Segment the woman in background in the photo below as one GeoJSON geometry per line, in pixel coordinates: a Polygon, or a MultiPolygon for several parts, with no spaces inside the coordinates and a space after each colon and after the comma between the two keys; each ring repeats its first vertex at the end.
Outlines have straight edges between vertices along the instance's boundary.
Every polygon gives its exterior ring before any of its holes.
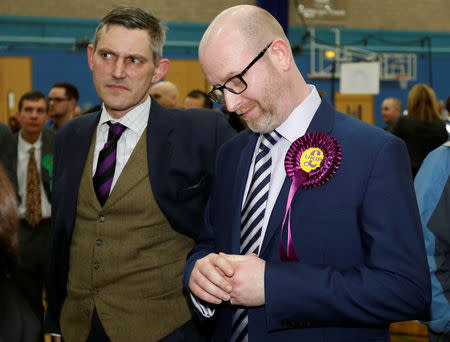
{"type": "Polygon", "coordinates": [[[16,265],[18,257],[17,228],[18,224],[16,195],[11,186],[2,167],[0,165],[0,341],[17,342],[34,342],[44,340],[39,321],[36,317],[27,303],[16,290],[8,278],[8,275],[16,265]]]}
{"type": "Polygon", "coordinates": [[[408,98],[408,115],[400,117],[392,129],[391,133],[402,139],[406,144],[411,162],[413,177],[416,175],[421,165],[427,154],[447,141],[448,137],[444,120],[440,115],[438,111],[436,98],[433,89],[424,84],[417,84],[411,88],[408,98]]]}

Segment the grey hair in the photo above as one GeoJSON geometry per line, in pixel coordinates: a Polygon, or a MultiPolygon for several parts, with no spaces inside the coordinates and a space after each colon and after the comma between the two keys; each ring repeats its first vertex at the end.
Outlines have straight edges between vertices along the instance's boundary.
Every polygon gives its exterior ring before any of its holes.
{"type": "Polygon", "coordinates": [[[163,47],[165,40],[167,27],[159,21],[159,19],[139,8],[122,6],[111,9],[101,21],[97,27],[94,38],[94,51],[97,47],[98,41],[104,29],[107,30],[110,25],[117,25],[122,26],[128,29],[141,29],[147,31],[150,37],[150,44],[153,54],[154,63],[157,64],[162,57],[163,47]]]}

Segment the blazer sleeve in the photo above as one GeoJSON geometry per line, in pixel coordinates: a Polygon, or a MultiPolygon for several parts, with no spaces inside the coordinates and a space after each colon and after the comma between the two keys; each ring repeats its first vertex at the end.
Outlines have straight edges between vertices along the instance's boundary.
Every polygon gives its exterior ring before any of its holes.
{"type": "Polygon", "coordinates": [[[429,268],[431,274],[432,296],[430,315],[430,320],[426,323],[433,332],[437,334],[450,334],[450,306],[449,299],[450,285],[449,281],[450,251],[450,236],[449,232],[450,216],[450,147],[442,146],[430,153],[424,161],[414,181],[422,223],[429,268]]]}
{"type": "MultiPolygon", "coordinates": [[[[65,295],[65,282],[61,282],[62,267],[59,263],[60,260],[64,260],[60,253],[61,249],[64,249],[66,239],[61,235],[63,231],[54,227],[57,227],[55,214],[58,210],[59,203],[55,200],[56,196],[52,196],[52,249],[49,275],[47,283],[47,309],[45,315],[45,331],[52,334],[60,334],[59,320],[60,312],[65,295]]],[[[57,182],[60,176],[62,159],[64,155],[63,151],[64,141],[62,134],[57,134],[54,148],[53,171],[53,183],[57,182]]]]}
{"type": "Polygon", "coordinates": [[[268,330],[282,329],[282,321],[304,322],[306,326],[329,326],[364,325],[385,326],[390,322],[426,318],[430,301],[430,277],[427,266],[423,238],[405,145],[399,139],[389,139],[377,154],[365,183],[363,200],[358,212],[358,225],[361,232],[364,255],[364,262],[359,266],[341,269],[325,264],[310,264],[302,262],[281,262],[267,261],[265,272],[265,308],[268,330]]]}

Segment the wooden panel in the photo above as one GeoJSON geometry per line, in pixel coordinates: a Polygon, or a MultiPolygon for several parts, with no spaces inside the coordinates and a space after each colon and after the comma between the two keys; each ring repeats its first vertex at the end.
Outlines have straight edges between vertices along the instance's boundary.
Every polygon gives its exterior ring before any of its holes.
{"type": "Polygon", "coordinates": [[[210,88],[201,70],[198,60],[186,60],[182,59],[178,60],[170,59],[170,67],[169,71],[163,80],[169,81],[175,84],[179,91],[179,101],[178,106],[182,107],[184,100],[186,96],[191,90],[198,89],[208,92],[210,88]]]}
{"type": "Polygon", "coordinates": [[[390,326],[390,333],[393,334],[400,334],[418,336],[428,336],[428,331],[427,326],[417,321],[407,321],[403,322],[399,322],[393,323],[390,326]]]}
{"type": "Polygon", "coordinates": [[[0,122],[7,123],[9,117],[13,116],[16,114],[18,102],[21,96],[26,92],[32,90],[32,61],[30,57],[0,57],[0,122]]]}
{"type": "Polygon", "coordinates": [[[407,321],[403,322],[398,322],[390,324],[390,332],[391,342],[402,342],[406,341],[411,342],[428,342],[428,330],[426,326],[417,321],[407,321]]]}
{"type": "Polygon", "coordinates": [[[338,111],[351,115],[371,124],[374,124],[374,95],[353,95],[341,94],[340,92],[336,92],[336,104],[335,106],[338,111]]]}

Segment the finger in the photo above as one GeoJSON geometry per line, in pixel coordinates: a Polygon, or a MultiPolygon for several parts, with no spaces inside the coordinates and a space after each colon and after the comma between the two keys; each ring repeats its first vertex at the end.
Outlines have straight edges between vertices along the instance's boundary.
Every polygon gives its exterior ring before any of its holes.
{"type": "Polygon", "coordinates": [[[219,253],[219,256],[224,258],[225,259],[230,262],[242,262],[248,260],[250,256],[254,256],[252,255],[239,255],[231,254],[219,253]]]}
{"type": "Polygon", "coordinates": [[[189,286],[192,292],[200,298],[209,301],[211,296],[219,300],[219,302],[223,300],[228,301],[230,297],[228,293],[218,286],[211,282],[209,278],[205,277],[202,273],[197,271],[192,273],[189,283],[189,286]]]}
{"type": "Polygon", "coordinates": [[[210,294],[204,290],[194,282],[193,282],[189,284],[189,287],[192,293],[198,298],[209,303],[214,304],[219,304],[223,301],[221,299],[214,296],[210,294]]]}
{"type": "Polygon", "coordinates": [[[222,268],[218,267],[214,264],[201,265],[196,269],[201,275],[201,276],[205,278],[205,283],[208,282],[217,287],[221,290],[227,292],[232,292],[232,287],[230,283],[227,279],[222,270],[222,268]]]}
{"type": "Polygon", "coordinates": [[[214,256],[213,258],[213,262],[216,267],[220,269],[223,273],[225,276],[229,277],[233,276],[234,272],[234,270],[233,266],[230,262],[225,256],[227,255],[223,253],[219,253],[219,254],[214,256]]]}

